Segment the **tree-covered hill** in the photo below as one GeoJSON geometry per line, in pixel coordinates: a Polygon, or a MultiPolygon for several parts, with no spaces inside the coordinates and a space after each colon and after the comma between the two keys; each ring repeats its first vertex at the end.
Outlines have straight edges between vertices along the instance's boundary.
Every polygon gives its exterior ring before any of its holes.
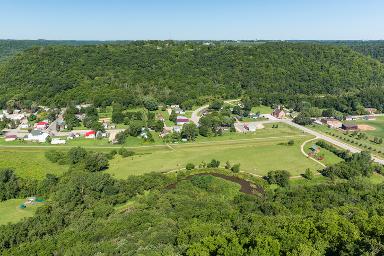
{"type": "Polygon", "coordinates": [[[17,53],[35,46],[61,45],[68,45],[72,46],[81,45],[96,45],[106,43],[111,43],[113,42],[99,41],[85,41],[63,40],[59,41],[55,40],[0,40],[0,62],[3,61],[7,58],[12,56],[17,53]]]}
{"type": "Polygon", "coordinates": [[[98,105],[105,105],[115,101],[128,105],[137,105],[148,99],[166,103],[179,103],[188,99],[193,99],[203,96],[220,96],[226,98],[238,97],[245,91],[262,94],[275,93],[283,95],[340,95],[350,92],[356,93],[368,87],[384,85],[384,65],[373,59],[362,55],[346,47],[305,43],[297,43],[231,44],[206,45],[192,42],[136,42],[125,44],[70,46],[39,46],[23,51],[8,59],[0,67],[0,104],[5,104],[9,99],[20,100],[32,100],[44,104],[52,104],[64,105],[71,101],[84,102],[92,102],[98,105]]]}

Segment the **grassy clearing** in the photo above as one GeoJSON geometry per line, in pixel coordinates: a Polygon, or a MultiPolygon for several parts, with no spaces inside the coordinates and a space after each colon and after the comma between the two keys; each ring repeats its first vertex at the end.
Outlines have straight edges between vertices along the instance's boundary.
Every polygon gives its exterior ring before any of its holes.
{"type": "Polygon", "coordinates": [[[203,161],[208,162],[214,158],[220,160],[222,167],[228,161],[241,164],[241,170],[255,174],[264,175],[270,170],[283,169],[290,171],[292,175],[297,175],[304,172],[307,167],[313,170],[321,169],[321,166],[310,159],[308,159],[300,152],[300,144],[312,137],[296,135],[294,147],[285,145],[288,139],[277,138],[258,138],[245,140],[224,141],[213,143],[201,143],[178,145],[174,145],[141,150],[137,150],[138,155],[126,158],[117,157],[111,161],[110,168],[107,172],[118,178],[125,178],[130,175],[138,175],[146,172],[155,171],[166,171],[184,168],[186,164],[190,162],[198,165],[203,161]]]}
{"type": "MultiPolygon", "coordinates": [[[[327,166],[329,166],[340,162],[344,160],[340,158],[333,153],[325,149],[321,148],[319,153],[317,154],[322,156],[325,158],[322,160],[318,160],[327,166]]],[[[315,144],[318,140],[313,140],[315,141],[311,141],[305,144],[304,149],[304,151],[308,154],[310,151],[310,147],[315,144]]]]}
{"type": "Polygon", "coordinates": [[[56,164],[52,163],[46,159],[44,154],[46,150],[39,148],[19,148],[1,149],[0,147],[0,169],[9,168],[14,169],[17,174],[21,177],[29,178],[40,179],[44,178],[46,174],[51,173],[51,174],[60,175],[68,169],[68,166],[63,166],[56,164]]]}
{"type": "Polygon", "coordinates": [[[272,108],[268,106],[261,105],[259,106],[253,107],[251,110],[251,112],[255,113],[260,112],[262,114],[271,114],[273,110],[272,108]]]}
{"type": "Polygon", "coordinates": [[[19,206],[26,201],[24,200],[26,199],[11,199],[6,201],[0,202],[0,225],[4,225],[10,223],[16,223],[24,218],[31,217],[33,216],[38,206],[39,205],[28,206],[24,209],[20,209],[19,206]]]}

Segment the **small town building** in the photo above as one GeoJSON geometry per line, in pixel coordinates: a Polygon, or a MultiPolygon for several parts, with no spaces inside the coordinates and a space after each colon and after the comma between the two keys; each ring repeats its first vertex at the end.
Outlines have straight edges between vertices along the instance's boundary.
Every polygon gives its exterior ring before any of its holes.
{"type": "Polygon", "coordinates": [[[43,130],[47,129],[49,124],[47,123],[49,122],[43,121],[39,122],[35,124],[35,129],[42,130],[43,130]]]}
{"type": "Polygon", "coordinates": [[[51,143],[53,145],[55,145],[66,144],[66,140],[58,138],[52,138],[51,143]]]}
{"type": "Polygon", "coordinates": [[[364,120],[376,120],[376,116],[372,115],[366,115],[368,116],[364,116],[363,119],[364,120]]]}
{"type": "Polygon", "coordinates": [[[276,118],[281,119],[285,118],[286,114],[282,107],[280,105],[272,112],[272,116],[274,116],[276,118]]]}
{"type": "Polygon", "coordinates": [[[182,127],[180,126],[174,126],[173,129],[173,131],[177,133],[181,133],[182,127]]]}
{"type": "Polygon", "coordinates": [[[372,115],[377,113],[377,109],[375,108],[365,108],[365,110],[368,114],[372,115]]]}
{"type": "Polygon", "coordinates": [[[181,116],[177,116],[177,117],[176,121],[177,125],[183,125],[189,122],[189,119],[187,117],[181,116]]]}
{"type": "Polygon", "coordinates": [[[358,125],[356,124],[342,124],[342,129],[348,131],[354,131],[358,130],[358,125]]]}
{"type": "Polygon", "coordinates": [[[42,130],[32,130],[29,134],[24,137],[24,140],[36,142],[40,142],[41,143],[46,142],[46,141],[49,136],[49,134],[41,131],[42,130]]]}
{"type": "Polygon", "coordinates": [[[326,119],[322,119],[321,122],[331,128],[338,128],[342,127],[342,122],[334,118],[324,118],[326,119]]]}
{"type": "Polygon", "coordinates": [[[92,139],[96,138],[96,132],[91,130],[91,131],[86,132],[85,134],[85,138],[92,139]]]}
{"type": "Polygon", "coordinates": [[[5,137],[5,141],[8,142],[15,141],[17,139],[17,135],[6,135],[5,137]]]}

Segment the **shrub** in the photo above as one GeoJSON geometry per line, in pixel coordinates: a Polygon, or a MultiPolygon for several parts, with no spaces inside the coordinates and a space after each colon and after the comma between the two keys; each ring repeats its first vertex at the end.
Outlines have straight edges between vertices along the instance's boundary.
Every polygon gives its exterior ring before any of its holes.
{"type": "Polygon", "coordinates": [[[310,180],[312,180],[314,178],[314,174],[308,167],[305,172],[302,176],[307,179],[310,180]]]}
{"type": "Polygon", "coordinates": [[[240,171],[240,164],[236,164],[232,166],[231,171],[235,173],[239,173],[240,171]]]}
{"type": "Polygon", "coordinates": [[[290,146],[294,145],[294,140],[289,140],[287,144],[290,146]]]}
{"type": "Polygon", "coordinates": [[[278,170],[274,171],[270,171],[265,178],[269,184],[276,184],[280,186],[284,187],[288,186],[289,182],[290,173],[288,171],[284,170],[278,170]]]}
{"type": "Polygon", "coordinates": [[[210,168],[218,168],[220,165],[220,161],[216,160],[217,159],[212,159],[210,163],[208,163],[207,167],[210,168]]]}
{"type": "Polygon", "coordinates": [[[124,148],[120,148],[118,152],[118,154],[122,156],[124,158],[135,155],[135,152],[134,151],[130,151],[124,148]]]}
{"type": "Polygon", "coordinates": [[[195,165],[193,163],[189,163],[186,165],[186,169],[188,170],[192,170],[195,169],[195,165]]]}

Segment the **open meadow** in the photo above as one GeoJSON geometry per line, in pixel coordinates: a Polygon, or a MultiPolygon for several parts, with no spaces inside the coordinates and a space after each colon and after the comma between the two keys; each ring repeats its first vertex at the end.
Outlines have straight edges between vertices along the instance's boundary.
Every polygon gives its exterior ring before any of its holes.
{"type": "Polygon", "coordinates": [[[27,206],[27,208],[21,209],[19,206],[25,202],[25,199],[11,199],[4,201],[0,202],[0,225],[2,225],[10,223],[15,223],[19,221],[24,218],[33,216],[37,208],[37,206],[27,206]]]}
{"type": "MultiPolygon", "coordinates": [[[[305,141],[313,137],[288,125],[281,123],[277,128],[273,128],[273,124],[265,124],[265,129],[260,129],[255,132],[246,134],[225,132],[223,136],[211,137],[198,137],[195,142],[172,144],[165,144],[157,138],[155,143],[141,144],[139,139],[130,137],[124,147],[136,152],[136,156],[124,158],[117,156],[110,163],[110,168],[106,172],[120,178],[124,178],[130,175],[136,175],[153,171],[167,171],[185,168],[186,163],[192,163],[198,166],[203,162],[208,162],[213,159],[220,160],[223,167],[226,161],[230,161],[232,164],[241,163],[241,170],[259,175],[264,175],[271,170],[284,169],[290,171],[292,175],[298,175],[308,168],[316,171],[322,167],[312,160],[305,157],[300,150],[300,145],[305,141]],[[288,147],[287,142],[292,139],[296,143],[288,147]]],[[[9,144],[8,148],[4,143],[0,149],[1,155],[0,168],[13,168],[20,177],[27,177],[41,179],[48,173],[59,175],[66,171],[68,167],[49,162],[44,155],[47,150],[52,149],[67,150],[73,146],[82,146],[90,150],[108,152],[113,149],[119,149],[122,145],[113,145],[97,140],[89,140],[89,143],[78,143],[74,141],[68,145],[54,145],[9,144]]]]}

